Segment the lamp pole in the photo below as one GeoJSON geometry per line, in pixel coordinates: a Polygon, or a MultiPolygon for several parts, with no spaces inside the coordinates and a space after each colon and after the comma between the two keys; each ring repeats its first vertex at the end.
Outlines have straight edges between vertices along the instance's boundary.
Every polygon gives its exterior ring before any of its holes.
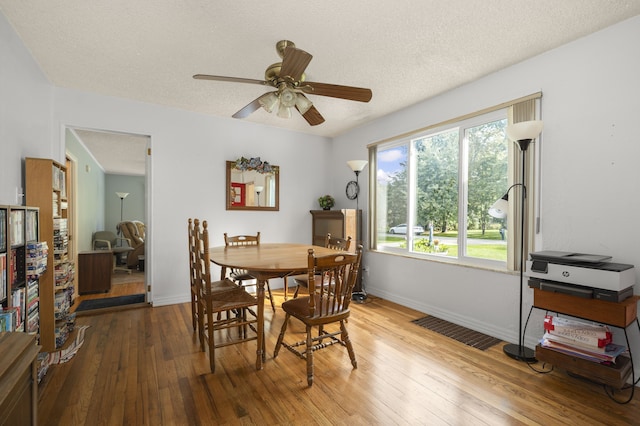
{"type": "Polygon", "coordinates": [[[359,178],[360,170],[355,170],[354,172],[356,176],[356,185],[358,189],[358,193],[356,195],[356,213],[359,209],[359,178]]]}
{"type": "MultiPolygon", "coordinates": [[[[348,160],[347,164],[351,170],[355,173],[356,177],[355,186],[356,212],[357,228],[356,243],[357,245],[361,244],[361,216],[359,210],[359,174],[369,162],[365,160],[348,160]]],[[[364,281],[361,276],[362,272],[360,269],[358,278],[357,291],[352,292],[352,300],[358,303],[365,303],[367,296],[364,286],[364,281]]],[[[347,189],[353,183],[353,180],[348,184],[347,189]]],[[[354,199],[349,196],[348,192],[347,196],[351,199],[354,199]]]]}
{"type": "MultiPolygon", "coordinates": [[[[121,192],[116,192],[116,195],[120,198],[121,202],[121,209],[120,224],[123,220],[123,202],[125,198],[129,195],[129,193],[121,192]]],[[[121,226],[118,226],[118,235],[121,236],[122,236],[121,226]]]]}
{"type": "Polygon", "coordinates": [[[519,320],[518,341],[518,345],[510,344],[506,344],[503,348],[503,352],[510,357],[519,360],[527,362],[535,362],[536,360],[534,351],[524,346],[524,337],[522,332],[523,297],[524,275],[524,248],[526,201],[526,187],[525,183],[526,175],[525,169],[526,163],[526,152],[532,139],[523,139],[517,141],[521,149],[522,157],[522,174],[521,181],[522,191],[521,195],[520,228],[520,250],[519,254],[520,258],[519,267],[520,267],[519,309],[519,320]]]}
{"type": "Polygon", "coordinates": [[[518,344],[506,344],[503,348],[504,353],[512,358],[529,363],[533,363],[537,361],[533,350],[525,347],[522,329],[523,313],[523,302],[525,243],[525,227],[526,201],[526,152],[531,142],[541,133],[543,126],[542,121],[536,120],[520,122],[511,125],[506,128],[506,132],[508,137],[519,145],[521,152],[522,163],[521,170],[521,182],[510,186],[503,197],[495,202],[493,206],[489,209],[489,214],[497,218],[502,218],[506,217],[508,209],[508,194],[511,189],[516,186],[522,186],[521,199],[520,224],[520,255],[519,306],[519,319],[518,340],[518,344]]]}

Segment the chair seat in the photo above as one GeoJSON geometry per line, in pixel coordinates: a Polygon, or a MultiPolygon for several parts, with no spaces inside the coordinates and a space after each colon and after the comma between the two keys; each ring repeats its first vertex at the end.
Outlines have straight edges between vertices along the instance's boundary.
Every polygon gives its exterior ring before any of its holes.
{"type": "MultiPolygon", "coordinates": [[[[294,299],[298,297],[299,290],[303,287],[309,289],[308,276],[306,273],[305,275],[297,275],[293,277],[294,281],[296,285],[296,289],[294,293],[294,299]]],[[[314,275],[315,282],[315,286],[317,287],[321,286],[322,282],[321,279],[321,275],[314,275]]]]}
{"type": "Polygon", "coordinates": [[[224,290],[226,291],[218,291],[215,296],[215,299],[211,301],[213,312],[217,312],[248,307],[256,305],[256,298],[241,288],[236,286],[235,288],[224,290]]]}
{"type": "Polygon", "coordinates": [[[211,283],[211,292],[214,293],[222,292],[231,290],[239,288],[237,284],[232,281],[228,279],[226,279],[217,281],[211,283]]]}
{"type": "MultiPolygon", "coordinates": [[[[308,275],[304,274],[306,275],[299,275],[292,277],[297,285],[308,287],[308,275]]],[[[316,286],[320,285],[321,283],[321,275],[315,275],[314,277],[316,286]]]]}
{"type": "Polygon", "coordinates": [[[298,275],[292,276],[291,277],[296,285],[307,287],[308,283],[308,275],[306,274],[302,274],[298,275]]]}
{"type": "Polygon", "coordinates": [[[347,318],[350,313],[350,309],[341,310],[341,308],[334,309],[332,310],[340,313],[332,316],[329,311],[329,300],[326,296],[322,296],[322,312],[317,307],[321,306],[321,296],[315,295],[315,301],[316,311],[313,317],[310,314],[309,300],[310,296],[296,298],[283,302],[282,307],[284,312],[291,315],[300,320],[305,324],[314,325],[324,324],[341,320],[347,318]]]}

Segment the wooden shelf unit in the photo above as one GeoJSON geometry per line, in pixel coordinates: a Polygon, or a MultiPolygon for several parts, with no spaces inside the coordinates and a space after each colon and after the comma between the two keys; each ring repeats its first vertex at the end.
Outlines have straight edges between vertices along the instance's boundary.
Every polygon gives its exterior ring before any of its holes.
{"type": "Polygon", "coordinates": [[[65,166],[51,159],[35,158],[25,158],[26,189],[26,203],[40,208],[40,236],[42,241],[46,241],[48,246],[47,270],[40,278],[40,344],[44,351],[51,352],[64,345],[66,325],[66,313],[56,308],[56,293],[60,301],[60,292],[73,293],[73,286],[68,283],[73,281],[75,270],[74,265],[65,252],[66,246],[65,236],[59,233],[60,226],[66,227],[67,209],[67,198],[66,191],[67,179],[65,166]],[[61,270],[66,272],[63,279],[59,278],[61,270]]]}
{"type": "MultiPolygon", "coordinates": [[[[352,241],[350,251],[355,252],[357,246],[362,244],[362,210],[348,209],[343,209],[339,210],[311,210],[312,218],[312,245],[324,246],[327,233],[331,233],[332,237],[342,238],[351,237],[352,241]]],[[[356,284],[353,291],[358,292],[362,292],[362,265],[361,265],[356,284]]]]}
{"type": "Polygon", "coordinates": [[[596,363],[546,348],[537,345],[535,355],[539,361],[549,363],[568,372],[617,389],[624,388],[630,376],[635,381],[635,374],[629,341],[627,334],[627,328],[635,322],[640,332],[640,325],[637,319],[637,306],[640,296],[632,296],[621,302],[613,302],[596,299],[590,299],[559,293],[534,288],[534,302],[531,309],[536,308],[620,328],[624,331],[626,341],[630,356],[619,356],[615,365],[608,365],[596,363]]]}
{"type": "Polygon", "coordinates": [[[0,305],[5,308],[19,308],[20,318],[20,324],[9,331],[23,331],[34,335],[38,335],[39,313],[38,280],[37,271],[32,268],[40,259],[35,257],[39,243],[39,208],[27,206],[0,206],[0,305]]]}

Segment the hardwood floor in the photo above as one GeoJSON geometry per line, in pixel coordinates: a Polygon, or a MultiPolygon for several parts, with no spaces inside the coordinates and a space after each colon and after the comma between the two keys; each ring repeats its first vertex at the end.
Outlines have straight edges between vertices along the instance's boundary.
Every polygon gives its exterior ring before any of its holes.
{"type": "Polygon", "coordinates": [[[119,271],[113,273],[111,281],[111,290],[106,293],[95,293],[78,296],[70,310],[73,313],[83,300],[97,299],[144,293],[145,293],[144,273],[133,269],[131,274],[119,271]]]}
{"type": "MultiPolygon", "coordinates": [[[[424,314],[372,296],[365,305],[353,304],[348,327],[358,362],[358,369],[352,369],[346,350],[338,345],[319,351],[315,357],[315,380],[312,388],[306,387],[306,363],[285,350],[273,360],[273,350],[283,318],[282,310],[265,309],[267,360],[263,370],[255,371],[255,341],[216,350],[216,374],[210,374],[207,354],[200,351],[191,324],[190,304],[137,309],[78,317],[77,325],[88,325],[85,343],[75,357],[66,364],[52,366],[40,385],[39,420],[41,425],[115,425],[314,424],[385,425],[397,424],[460,425],[608,425],[638,424],[640,417],[640,393],[628,404],[619,404],[608,398],[601,386],[570,377],[561,370],[541,375],[526,365],[504,356],[501,344],[483,352],[434,333],[410,322],[424,314]]],[[[302,335],[304,331],[295,320],[289,327],[302,335]]],[[[279,305],[283,300],[282,291],[273,293],[279,305]]]]}

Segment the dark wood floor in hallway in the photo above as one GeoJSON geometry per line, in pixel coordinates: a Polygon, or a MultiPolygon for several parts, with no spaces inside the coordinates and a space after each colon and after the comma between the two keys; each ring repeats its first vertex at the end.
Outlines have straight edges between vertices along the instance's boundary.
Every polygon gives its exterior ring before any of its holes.
{"type": "MultiPolygon", "coordinates": [[[[87,300],[99,299],[145,293],[145,279],[144,272],[132,270],[130,274],[120,271],[115,271],[112,275],[111,284],[111,288],[109,292],[93,293],[78,296],[70,310],[72,312],[74,312],[82,301],[87,300]]],[[[85,311],[82,315],[88,314],[85,311]]]]}

